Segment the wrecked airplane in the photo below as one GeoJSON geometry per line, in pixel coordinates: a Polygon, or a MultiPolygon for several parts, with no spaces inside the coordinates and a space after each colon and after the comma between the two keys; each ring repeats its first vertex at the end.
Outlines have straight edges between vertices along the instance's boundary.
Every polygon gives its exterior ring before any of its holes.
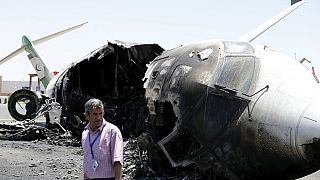
{"type": "Polygon", "coordinates": [[[318,170],[320,166],[319,152],[317,146],[320,135],[319,131],[320,125],[318,121],[320,117],[316,109],[319,105],[319,85],[309,71],[299,63],[277,52],[261,46],[255,46],[246,42],[230,41],[206,41],[181,47],[165,52],[154,60],[150,65],[145,77],[145,82],[147,105],[150,113],[149,122],[153,124],[151,133],[143,137],[147,147],[154,147],[155,143],[160,147],[173,167],[184,166],[195,164],[202,169],[210,169],[215,173],[228,179],[297,178],[318,170]]]}
{"type": "MultiPolygon", "coordinates": [[[[320,169],[319,151],[320,127],[319,123],[320,115],[317,110],[320,100],[318,93],[320,87],[312,73],[299,63],[284,55],[265,46],[254,45],[250,42],[276,23],[303,3],[294,1],[293,5],[267,23],[244,36],[237,41],[216,40],[204,41],[171,49],[166,51],[157,44],[135,44],[118,41],[111,42],[96,50],[80,61],[72,64],[50,80],[46,91],[47,97],[55,99],[56,106],[48,107],[47,115],[50,121],[58,119],[63,127],[72,131],[76,136],[80,134],[84,125],[83,108],[85,101],[92,97],[100,98],[105,104],[106,118],[120,128],[126,138],[132,137],[137,138],[139,150],[145,154],[148,168],[155,176],[166,177],[179,174],[183,176],[189,172],[200,173],[202,178],[233,179],[289,179],[301,177],[320,169]]],[[[39,96],[33,95],[30,101],[47,103],[47,100],[40,100],[39,96]]]]}

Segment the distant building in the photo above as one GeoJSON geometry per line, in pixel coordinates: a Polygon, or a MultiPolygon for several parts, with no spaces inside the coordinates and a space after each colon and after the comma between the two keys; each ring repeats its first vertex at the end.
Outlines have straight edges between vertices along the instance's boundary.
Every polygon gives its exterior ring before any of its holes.
{"type": "MultiPolygon", "coordinates": [[[[24,89],[28,89],[29,87],[29,81],[2,81],[2,85],[0,85],[0,93],[8,93],[10,94],[16,91],[17,90],[24,88],[24,89]]],[[[38,85],[38,82],[36,81],[32,81],[31,89],[34,90],[36,90],[38,85]]],[[[45,89],[41,83],[40,84],[40,90],[42,91],[46,90],[45,89]]]]}

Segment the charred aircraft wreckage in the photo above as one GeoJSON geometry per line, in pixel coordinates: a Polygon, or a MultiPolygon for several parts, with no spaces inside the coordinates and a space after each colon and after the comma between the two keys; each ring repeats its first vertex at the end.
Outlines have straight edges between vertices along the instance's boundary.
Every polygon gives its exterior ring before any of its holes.
{"type": "MultiPolygon", "coordinates": [[[[117,41],[113,41],[89,54],[88,56],[66,68],[48,82],[46,95],[40,95],[32,91],[20,90],[11,95],[8,105],[10,113],[18,120],[33,118],[41,111],[45,111],[50,122],[59,121],[63,127],[73,132],[74,136],[79,136],[84,125],[83,104],[91,97],[99,98],[105,103],[106,118],[121,129],[125,138],[137,138],[140,151],[146,153],[148,165],[155,175],[163,177],[175,175],[180,172],[201,172],[204,178],[237,179],[264,179],[275,178],[288,179],[301,177],[316,171],[320,168],[320,115],[318,109],[320,105],[319,91],[320,87],[314,74],[299,63],[284,55],[265,46],[254,45],[250,42],[302,4],[302,1],[298,1],[266,23],[236,41],[213,40],[200,42],[165,51],[158,44],[136,44],[117,41]],[[17,112],[15,103],[22,98],[28,99],[35,107],[30,114],[21,115],[17,112]]],[[[37,54],[29,54],[31,61],[37,54]]]]}

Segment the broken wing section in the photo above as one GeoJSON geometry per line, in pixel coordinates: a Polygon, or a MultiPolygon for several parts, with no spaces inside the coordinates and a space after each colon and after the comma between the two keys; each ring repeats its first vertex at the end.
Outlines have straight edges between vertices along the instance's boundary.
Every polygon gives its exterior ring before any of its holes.
{"type": "Polygon", "coordinates": [[[55,97],[58,103],[60,103],[63,107],[61,123],[66,128],[71,130],[80,136],[83,124],[79,119],[84,119],[83,115],[84,109],[84,104],[88,99],[93,97],[101,99],[104,103],[105,107],[106,117],[109,121],[117,125],[122,130],[124,137],[130,136],[143,131],[144,121],[147,115],[146,108],[146,104],[144,98],[144,92],[142,79],[147,68],[146,64],[153,60],[157,56],[162,53],[163,49],[158,44],[139,44],[127,43],[119,41],[114,41],[92,52],[88,56],[64,70],[57,80],[48,96],[55,97]]]}

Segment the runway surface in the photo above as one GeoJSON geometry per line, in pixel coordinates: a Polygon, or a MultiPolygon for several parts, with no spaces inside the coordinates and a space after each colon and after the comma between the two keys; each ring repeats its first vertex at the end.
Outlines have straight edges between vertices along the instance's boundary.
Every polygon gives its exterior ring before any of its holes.
{"type": "Polygon", "coordinates": [[[12,117],[10,115],[7,108],[7,104],[0,104],[0,120],[1,122],[6,121],[14,121],[12,117]]]}

